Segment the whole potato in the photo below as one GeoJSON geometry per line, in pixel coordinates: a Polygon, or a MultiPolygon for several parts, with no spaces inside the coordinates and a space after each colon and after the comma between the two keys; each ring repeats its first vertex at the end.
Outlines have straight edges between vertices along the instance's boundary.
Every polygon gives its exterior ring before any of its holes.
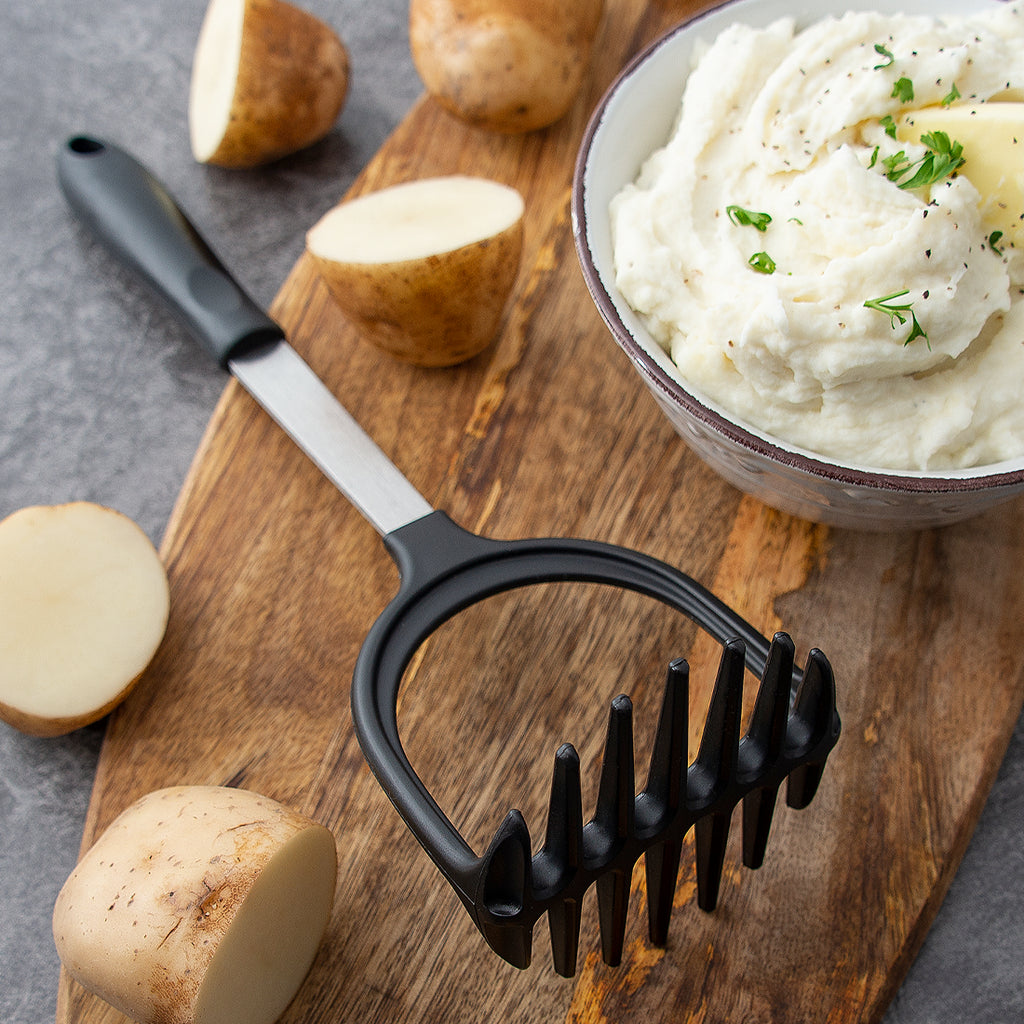
{"type": "Polygon", "coordinates": [[[603,10],[603,0],[577,0],[573,4],[550,0],[410,0],[410,43],[414,62],[429,94],[453,114],[476,126],[506,133],[520,133],[548,126],[563,116],[573,103],[583,83],[603,10]]]}

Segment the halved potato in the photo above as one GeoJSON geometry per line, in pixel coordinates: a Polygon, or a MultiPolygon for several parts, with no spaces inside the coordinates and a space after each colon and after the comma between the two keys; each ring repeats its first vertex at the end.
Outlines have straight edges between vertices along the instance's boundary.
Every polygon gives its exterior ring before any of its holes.
{"type": "Polygon", "coordinates": [[[194,57],[188,108],[190,141],[196,161],[231,168],[251,168],[299,151],[324,137],[334,124],[344,104],[348,86],[349,62],[346,48],[333,29],[309,13],[282,0],[211,0],[201,28],[194,57]]]}
{"type": "Polygon", "coordinates": [[[585,79],[592,47],[604,9],[603,0],[577,0],[569,4],[558,0],[410,0],[410,43],[413,60],[429,94],[456,116],[478,127],[508,133],[520,133],[548,126],[562,117],[573,103],[585,79]]]}
{"type": "Polygon", "coordinates": [[[1003,243],[1024,248],[1024,102],[994,101],[985,103],[927,107],[905,114],[896,128],[901,140],[918,142],[925,133],[941,131],[963,146],[964,163],[959,172],[969,179],[982,195],[981,210],[984,225],[990,230],[1003,232],[1003,243]]]}
{"type": "Polygon", "coordinates": [[[63,966],[80,984],[141,1024],[271,1024],[282,1014],[308,973],[333,909],[338,856],[332,833],[323,826],[267,797],[248,791],[216,786],[177,786],[149,793],[122,812],[84,855],[61,889],[52,914],[54,939],[63,966]]]}
{"type": "Polygon", "coordinates": [[[164,636],[169,614],[169,588],[165,569],[148,537],[130,518],[108,508],[85,501],[53,506],[35,506],[21,509],[0,522],[0,717],[23,732],[46,736],[61,735],[101,718],[127,696],[151,660],[164,636]]]}
{"type": "Polygon", "coordinates": [[[467,360],[485,349],[495,337],[503,311],[518,274],[523,240],[523,198],[515,189],[487,179],[454,175],[400,184],[341,203],[326,214],[307,234],[307,249],[336,302],[369,341],[398,358],[421,366],[448,366],[467,360]]]}

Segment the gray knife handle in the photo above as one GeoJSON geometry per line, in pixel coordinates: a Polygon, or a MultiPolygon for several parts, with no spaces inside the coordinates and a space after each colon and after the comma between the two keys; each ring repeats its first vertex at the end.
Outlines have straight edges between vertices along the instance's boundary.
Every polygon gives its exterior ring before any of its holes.
{"type": "Polygon", "coordinates": [[[161,183],[131,156],[112,144],[81,135],[70,138],[57,155],[58,180],[68,202],[80,219],[109,250],[153,288],[200,343],[226,369],[231,359],[284,338],[282,331],[234,280],[161,183]]]}

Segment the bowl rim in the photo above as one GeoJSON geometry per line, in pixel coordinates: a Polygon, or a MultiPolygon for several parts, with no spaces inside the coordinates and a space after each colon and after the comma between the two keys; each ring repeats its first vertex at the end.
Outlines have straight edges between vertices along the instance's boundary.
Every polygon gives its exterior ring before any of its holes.
{"type": "Polygon", "coordinates": [[[704,20],[731,6],[745,6],[743,0],[724,0],[680,21],[639,50],[620,70],[593,109],[581,139],[574,165],[570,203],[573,238],[584,281],[600,314],[615,339],[647,381],[673,403],[682,406],[690,416],[752,454],[797,471],[844,486],[902,492],[951,494],[1016,487],[1024,483],[1023,455],[999,463],[935,472],[862,467],[796,448],[727,417],[704,402],[663,369],[622,320],[600,274],[589,241],[588,193],[589,159],[595,140],[605,126],[605,115],[623,89],[627,87],[639,69],[660,50],[704,20]],[[1018,464],[1013,468],[993,468],[1008,463],[1018,464]]]}

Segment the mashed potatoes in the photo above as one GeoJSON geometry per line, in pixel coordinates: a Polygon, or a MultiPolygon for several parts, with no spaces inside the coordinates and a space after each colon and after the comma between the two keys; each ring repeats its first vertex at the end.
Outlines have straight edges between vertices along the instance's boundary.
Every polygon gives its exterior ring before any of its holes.
{"type": "MultiPolygon", "coordinates": [[[[1024,5],[1018,0],[978,15],[939,19],[855,13],[817,23],[799,32],[788,19],[760,30],[736,24],[700,53],[688,80],[674,136],[611,203],[617,284],[692,387],[747,423],[796,445],[857,465],[909,470],[982,466],[1024,453],[1024,275],[1024,210],[999,208],[969,180],[970,152],[963,170],[920,187],[903,187],[930,150],[896,131],[914,109],[1024,100],[1024,5]]],[[[1009,147],[1007,176],[1024,178],[1024,149],[1009,147]]]]}

